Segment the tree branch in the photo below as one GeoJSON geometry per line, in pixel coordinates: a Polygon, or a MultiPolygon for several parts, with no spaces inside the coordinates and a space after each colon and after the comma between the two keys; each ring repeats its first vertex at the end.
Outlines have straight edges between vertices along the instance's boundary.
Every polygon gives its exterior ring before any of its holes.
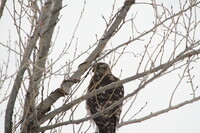
{"type": "Polygon", "coordinates": [[[170,20],[171,20],[177,16],[189,10],[193,7],[195,7],[199,5],[200,3],[200,2],[195,2],[195,3],[191,5],[185,9],[180,11],[169,17],[160,22],[150,29],[138,36],[129,40],[128,41],[123,43],[124,44],[121,44],[114,48],[103,56],[106,56],[112,52],[128,44],[130,44],[130,43],[140,39],[141,38],[153,31],[157,28],[165,23],[170,20]]]}
{"type": "Polygon", "coordinates": [[[114,87],[116,87],[129,82],[145,76],[150,74],[153,73],[160,71],[158,74],[149,80],[147,81],[137,89],[133,92],[130,94],[129,94],[120,100],[124,100],[136,94],[137,93],[149,83],[158,77],[162,75],[162,73],[168,69],[169,68],[173,66],[173,64],[174,64],[188,57],[194,56],[200,54],[200,49],[181,55],[178,55],[177,58],[173,59],[174,60],[169,61],[166,63],[154,68],[144,72],[140,73],[139,73],[135,75],[119,81],[112,83],[101,88],[95,91],[88,93],[77,99],[61,107],[60,107],[49,113],[43,118],[39,121],[40,124],[44,123],[44,122],[58,114],[64,111],[66,111],[73,107],[75,105],[89,98],[93,97],[93,96],[103,92],[110,89],[114,87]]]}
{"type": "MultiPolygon", "coordinates": [[[[111,24],[109,28],[104,34],[99,41],[96,48],[93,51],[88,57],[78,68],[72,76],[68,79],[65,81],[79,81],[81,77],[87,70],[90,66],[93,61],[97,58],[104,48],[109,40],[115,34],[116,30],[118,27],[122,22],[125,18],[127,13],[134,2],[134,0],[130,0],[133,2],[130,5],[130,1],[128,5],[125,1],[123,8],[122,6],[122,8],[118,13],[116,16],[116,18],[112,24],[111,24]]],[[[54,102],[58,100],[62,95],[55,93],[51,93],[44,101],[37,106],[37,110],[41,110],[41,104],[42,106],[42,111],[44,108],[44,110],[50,107],[54,104],[54,102]]],[[[60,89],[62,89],[67,93],[68,93],[70,89],[76,82],[63,82],[60,89]]],[[[33,117],[32,115],[29,119],[31,120],[33,117]]]]}
{"type": "Polygon", "coordinates": [[[21,86],[22,79],[26,69],[28,67],[29,63],[29,59],[34,48],[39,37],[41,29],[41,25],[42,27],[43,25],[42,21],[43,23],[45,13],[43,11],[40,16],[39,21],[34,31],[32,36],[29,38],[27,46],[23,55],[23,59],[22,60],[18,71],[14,81],[14,85],[13,85],[9,99],[7,105],[5,119],[5,133],[11,133],[12,131],[12,119],[13,111],[17,95],[19,90],[21,86]]]}
{"type": "Polygon", "coordinates": [[[26,131],[27,125],[28,124],[26,121],[27,115],[31,113],[31,114],[35,114],[35,100],[37,93],[38,95],[39,84],[45,70],[45,66],[46,62],[50,47],[51,47],[51,41],[55,25],[56,25],[58,18],[60,10],[62,7],[62,0],[56,1],[55,1],[50,0],[46,2],[50,4],[46,4],[42,9],[44,13],[45,11],[46,18],[43,23],[45,23],[45,24],[41,29],[40,35],[39,50],[38,54],[36,61],[34,65],[32,77],[30,80],[28,91],[26,96],[24,108],[24,116],[23,114],[24,121],[22,127],[22,131],[24,127],[26,131]],[[53,4],[53,8],[52,6],[53,4]]]}
{"type": "MultiPolygon", "coordinates": [[[[42,128],[37,129],[38,131],[42,131],[65,125],[72,124],[78,124],[81,122],[89,120],[99,116],[104,113],[108,111],[114,107],[118,105],[124,100],[132,96],[137,93],[149,83],[153,81],[155,79],[161,76],[163,72],[164,72],[174,64],[179,61],[184,59],[190,56],[194,56],[199,54],[200,52],[200,48],[199,50],[187,53],[183,55],[179,56],[177,56],[177,58],[171,61],[160,66],[150,70],[136,75],[125,79],[105,86],[99,89],[94,92],[91,92],[81,97],[66,105],[51,112],[52,113],[47,114],[47,116],[50,116],[54,114],[52,112],[62,111],[66,111],[72,107],[72,106],[81,102],[91,97],[109,89],[123,84],[139,78],[147,75],[161,70],[158,74],[147,81],[142,85],[138,87],[135,91],[116,102],[111,106],[102,111],[88,117],[81,119],[72,121],[68,121],[59,123],[53,125],[41,127],[42,128]]],[[[129,124],[143,121],[152,117],[154,117],[163,113],[165,113],[171,110],[173,110],[183,106],[190,103],[200,100],[200,97],[198,97],[193,99],[179,104],[168,108],[157,112],[147,116],[140,119],[135,120],[131,121],[123,122],[119,126],[119,127],[129,124]]],[[[44,119],[46,116],[39,122],[41,124],[46,121],[44,119]]]]}
{"type": "Polygon", "coordinates": [[[1,0],[0,11],[0,19],[1,19],[5,5],[7,0],[1,0]]]}
{"type": "MultiPolygon", "coordinates": [[[[141,118],[132,120],[130,121],[131,120],[123,122],[122,121],[119,125],[118,123],[118,128],[119,128],[126,125],[136,123],[141,122],[145,120],[149,119],[153,117],[155,117],[164,113],[166,113],[173,110],[177,109],[186,105],[200,100],[200,96],[198,97],[197,97],[187,101],[181,103],[167,108],[156,112],[141,118]]],[[[99,116],[113,108],[112,106],[108,108],[107,108],[104,110],[88,117],[76,120],[74,120],[58,123],[48,126],[41,127],[37,129],[38,132],[42,132],[43,131],[55,128],[60,126],[72,124],[78,124],[85,121],[93,119],[99,116]]]]}
{"type": "Polygon", "coordinates": [[[118,126],[119,128],[126,125],[136,123],[142,122],[143,121],[157,116],[168,112],[179,108],[191,103],[195,102],[200,100],[200,96],[195,98],[194,98],[190,100],[188,100],[179,104],[172,106],[169,107],[165,109],[158,111],[154,113],[151,113],[151,114],[141,118],[127,121],[123,122],[121,122],[118,126]]]}

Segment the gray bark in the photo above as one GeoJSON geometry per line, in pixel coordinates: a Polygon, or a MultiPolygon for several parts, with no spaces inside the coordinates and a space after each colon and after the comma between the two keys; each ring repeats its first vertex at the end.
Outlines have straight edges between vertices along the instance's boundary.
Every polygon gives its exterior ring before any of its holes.
{"type": "Polygon", "coordinates": [[[1,0],[0,11],[0,20],[2,16],[3,15],[3,11],[7,0],[1,0]]]}
{"type": "MultiPolygon", "coordinates": [[[[79,81],[81,77],[88,69],[91,66],[92,62],[96,60],[106,45],[107,43],[111,38],[117,31],[118,28],[122,22],[125,18],[130,8],[135,1],[134,0],[128,1],[130,2],[125,2],[124,5],[118,13],[115,19],[109,28],[104,34],[99,41],[97,46],[84,62],[82,63],[71,77],[61,84],[61,88],[60,89],[65,91],[66,95],[67,94],[72,86],[73,85],[79,81]]],[[[47,109],[53,105],[62,95],[59,94],[60,91],[55,91],[59,93],[52,93],[40,104],[36,107],[39,110],[42,104],[42,109],[47,109]]],[[[29,117],[29,121],[30,120],[34,118],[33,115],[29,117]]]]}

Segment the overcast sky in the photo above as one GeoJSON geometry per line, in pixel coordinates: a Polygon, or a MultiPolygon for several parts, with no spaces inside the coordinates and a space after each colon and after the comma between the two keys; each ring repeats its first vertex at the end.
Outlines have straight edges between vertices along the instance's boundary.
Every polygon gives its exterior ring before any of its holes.
{"type": "MultiPolygon", "coordinates": [[[[131,133],[186,133],[200,133],[200,101],[187,105],[179,109],[161,115],[142,122],[121,127],[118,131],[118,133],[130,132],[131,133]]],[[[86,0],[85,10],[80,24],[73,41],[73,45],[77,44],[77,55],[86,50],[89,46],[94,44],[97,39],[101,37],[106,27],[104,19],[101,17],[104,16],[107,21],[112,10],[113,0],[86,0]]],[[[130,112],[136,113],[147,102],[145,109],[134,118],[139,118],[141,117],[168,107],[171,94],[178,81],[178,76],[181,72],[181,70],[174,73],[170,74],[163,77],[146,86],[144,90],[139,93],[136,101],[132,107],[130,112]]],[[[80,15],[83,9],[84,4],[84,0],[74,0],[68,1],[64,0],[63,3],[68,5],[60,12],[61,17],[57,27],[54,30],[58,33],[57,39],[55,33],[53,39],[53,43],[56,37],[55,44],[49,58],[54,61],[58,58],[59,54],[58,54],[70,41],[80,15]]],[[[128,16],[135,15],[134,22],[140,32],[146,31],[153,26],[154,14],[152,6],[146,4],[142,4],[142,1],[135,1],[140,4],[133,5],[128,16]]],[[[18,37],[10,15],[9,15],[8,10],[13,10],[9,0],[7,4],[8,9],[5,8],[4,14],[0,21],[0,33],[1,37],[0,42],[6,45],[9,40],[8,38],[10,35],[11,42],[11,46],[13,49],[17,46],[15,41],[18,37]]],[[[121,79],[129,77],[136,73],[139,59],[132,54],[128,54],[122,56],[116,66],[112,70],[115,76],[120,77],[121,79]]],[[[126,24],[121,30],[112,40],[107,48],[108,49],[127,41],[132,33],[130,25],[126,24]]],[[[177,90],[173,103],[175,105],[193,97],[189,95],[191,91],[185,83],[177,90]]],[[[58,70],[65,62],[73,59],[74,55],[75,47],[71,47],[69,52],[60,60],[57,63],[54,67],[54,71],[58,70]]],[[[144,37],[144,41],[138,41],[128,47],[127,52],[139,53],[143,51],[146,42],[144,37]]],[[[178,11],[180,6],[177,0],[158,0],[157,3],[162,3],[169,8],[173,6],[174,13],[178,11]]],[[[49,93],[59,87],[63,79],[63,76],[56,75],[49,86],[49,93]]],[[[76,118],[81,118],[86,115],[85,103],[81,103],[76,112],[76,118]]],[[[126,95],[138,86],[138,81],[135,81],[124,85],[126,95]]],[[[0,44],[0,51],[1,55],[0,58],[2,64],[6,59],[8,55],[8,50],[0,44]]],[[[9,70],[8,74],[12,74],[17,70],[13,66],[15,62],[14,52],[13,54],[8,69],[9,70]]],[[[5,113],[4,113],[7,103],[3,102],[0,106],[1,111],[0,114],[0,118],[3,123],[5,113]]],[[[76,70],[78,66],[88,55],[84,54],[81,58],[76,61],[72,69],[76,70]]],[[[91,75],[83,82],[82,89],[77,94],[82,94],[87,87],[91,75]]],[[[116,3],[114,12],[116,12],[121,6],[124,1],[122,0],[118,0],[116,3]]],[[[24,29],[29,33],[28,21],[23,20],[22,24],[24,29]]],[[[73,132],[72,126],[65,126],[62,132],[73,132]]],[[[200,76],[196,74],[195,85],[199,85],[199,80],[200,76]]],[[[9,88],[8,92],[12,89],[9,87],[7,82],[2,88],[9,88]]],[[[194,73],[199,74],[200,70],[199,71],[196,66],[194,69],[194,73]]],[[[123,120],[127,120],[133,113],[129,113],[123,120]]],[[[87,128],[90,122],[85,122],[83,127],[87,128]]],[[[58,100],[56,105],[61,105],[62,100],[58,100]]],[[[103,61],[108,63],[111,56],[103,61]]],[[[94,128],[90,128],[90,133],[94,132],[94,128]]],[[[0,94],[0,101],[4,95],[5,94],[0,94]]],[[[1,124],[0,129],[4,129],[3,124],[1,124]]],[[[200,14],[200,10],[197,8],[198,14],[200,14]]],[[[121,116],[125,113],[124,109],[121,116]]],[[[151,2],[150,0],[146,1],[143,2],[151,2]]],[[[138,36],[136,32],[134,36],[138,36]]],[[[196,94],[199,94],[199,89],[196,94]]],[[[60,72],[64,74],[64,71],[60,72]]],[[[75,126],[79,127],[80,125],[75,126]]]]}

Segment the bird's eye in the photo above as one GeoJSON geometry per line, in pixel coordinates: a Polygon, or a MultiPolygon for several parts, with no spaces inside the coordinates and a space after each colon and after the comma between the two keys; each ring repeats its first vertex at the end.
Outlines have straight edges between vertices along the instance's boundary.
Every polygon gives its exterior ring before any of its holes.
{"type": "Polygon", "coordinates": [[[106,67],[97,67],[97,70],[102,70],[106,69],[106,67]]]}

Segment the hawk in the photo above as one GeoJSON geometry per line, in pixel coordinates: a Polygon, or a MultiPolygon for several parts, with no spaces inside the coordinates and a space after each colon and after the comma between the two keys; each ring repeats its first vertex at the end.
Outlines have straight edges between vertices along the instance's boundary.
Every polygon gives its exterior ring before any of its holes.
{"type": "MultiPolygon", "coordinates": [[[[113,88],[96,95],[86,100],[86,106],[90,114],[92,115],[97,113],[112,105],[112,104],[116,102],[120,99],[124,97],[124,89],[122,85],[121,86],[115,87],[113,88]]],[[[93,118],[94,121],[97,127],[98,127],[99,133],[115,133],[116,131],[116,127],[119,122],[120,114],[121,114],[122,106],[123,103],[121,101],[120,105],[116,106],[110,110],[97,117],[93,118]]],[[[94,75],[93,76],[88,87],[88,92],[91,92],[104,86],[109,84],[113,82],[119,81],[119,79],[112,74],[111,71],[111,70],[108,64],[100,62],[100,63],[95,64],[93,68],[94,75]]]]}

